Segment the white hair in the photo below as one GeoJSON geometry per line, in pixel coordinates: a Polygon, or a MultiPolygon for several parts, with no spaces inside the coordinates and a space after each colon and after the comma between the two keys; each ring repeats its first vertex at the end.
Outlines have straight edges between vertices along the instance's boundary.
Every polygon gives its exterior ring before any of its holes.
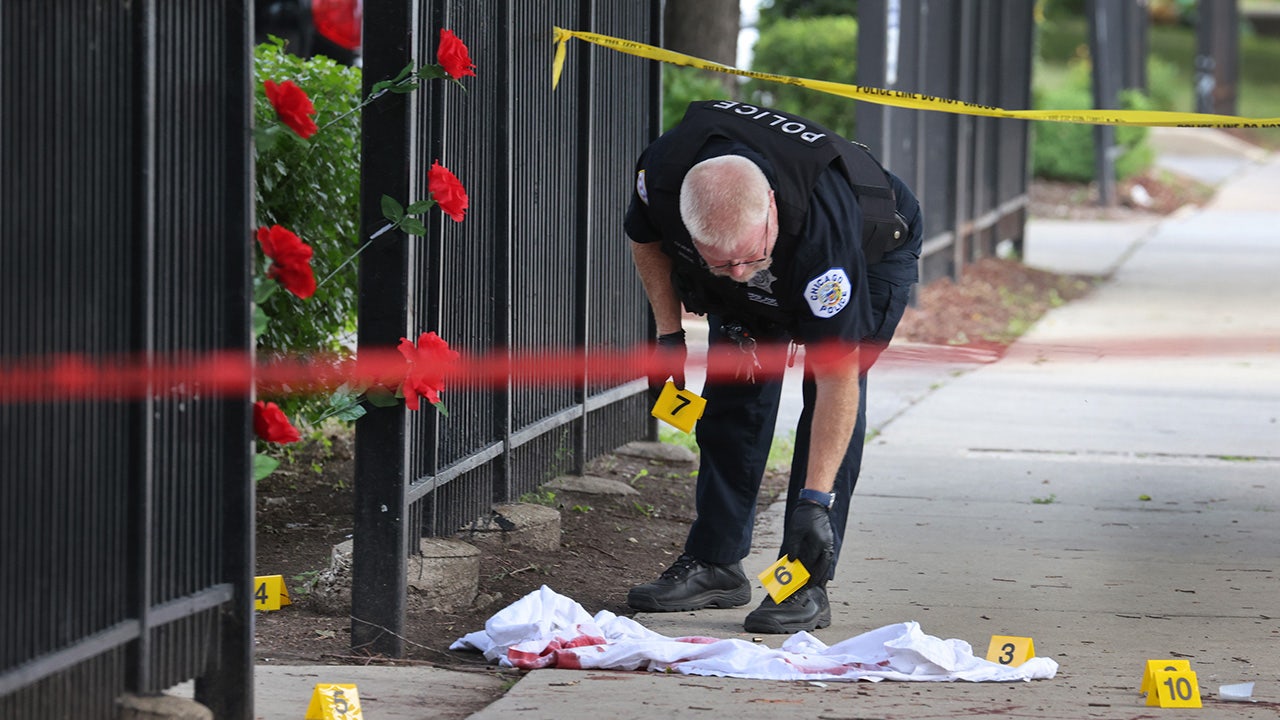
{"type": "Polygon", "coordinates": [[[754,162],[740,155],[723,155],[699,162],[690,169],[683,180],[680,193],[680,213],[685,226],[696,243],[730,253],[736,251],[735,244],[754,226],[766,219],[769,208],[769,192],[771,187],[764,173],[754,162]]]}

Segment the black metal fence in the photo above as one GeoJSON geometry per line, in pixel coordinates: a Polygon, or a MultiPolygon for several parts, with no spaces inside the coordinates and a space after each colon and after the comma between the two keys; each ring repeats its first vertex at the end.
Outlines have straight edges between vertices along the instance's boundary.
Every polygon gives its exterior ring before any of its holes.
{"type": "MultiPolygon", "coordinates": [[[[0,6],[0,273],[0,363],[63,354],[199,357],[213,350],[250,351],[250,33],[247,2],[8,0],[0,6]]],[[[659,44],[661,3],[554,0],[547,2],[369,0],[365,5],[365,88],[411,63],[431,62],[442,26],[466,38],[478,71],[465,90],[446,82],[372,105],[364,113],[365,234],[380,228],[379,197],[422,198],[431,161],[438,159],[464,179],[472,203],[460,225],[435,215],[427,237],[379,242],[361,257],[360,346],[385,347],[429,329],[470,353],[580,347],[585,355],[634,346],[649,337],[644,297],[619,226],[629,196],[634,157],[660,127],[660,69],[654,64],[574,42],[560,90],[550,92],[551,27],[557,24],[659,44]]],[[[8,463],[1,489],[0,717],[110,717],[118,694],[155,692],[195,677],[197,698],[226,718],[249,717],[252,705],[252,498],[248,402],[202,395],[198,386],[165,386],[122,402],[69,399],[0,406],[0,454],[8,463]]],[[[584,376],[572,387],[507,386],[445,393],[451,415],[384,407],[364,417],[358,429],[353,645],[370,651],[401,654],[406,558],[421,536],[448,534],[560,473],[581,471],[588,458],[654,432],[642,380],[615,385],[584,376]]],[[[922,194],[932,235],[924,267],[954,272],[965,259],[990,252],[996,238],[1019,236],[1025,205],[1025,125],[914,112],[864,138],[922,194]]],[[[917,59],[912,80],[878,84],[1012,107],[1026,106],[1031,24],[1021,2],[931,3],[921,24],[906,21],[919,8],[904,3],[898,37],[917,59]]],[[[864,1],[862,54],[873,49],[875,0],[864,1]]]]}
{"type": "MultiPolygon", "coordinates": [[[[870,147],[886,165],[917,191],[924,209],[926,236],[921,262],[921,283],[944,277],[957,278],[965,264],[995,254],[998,242],[1009,239],[1020,251],[1028,204],[1029,122],[918,111],[858,102],[856,109],[859,140],[870,147]]],[[[889,0],[862,0],[859,5],[858,83],[1011,109],[1030,108],[1035,4],[1018,0],[975,0],[896,2],[889,0]]]]}
{"type": "MultiPolygon", "coordinates": [[[[654,65],[577,44],[558,90],[551,92],[552,27],[556,25],[657,42],[661,3],[560,0],[532,3],[391,0],[365,3],[365,85],[393,76],[408,63],[434,62],[440,28],[449,28],[467,42],[478,76],[466,79],[467,91],[444,82],[369,108],[364,114],[363,225],[367,234],[381,227],[380,196],[418,199],[427,195],[426,170],[437,159],[463,179],[471,201],[466,220],[459,224],[435,214],[426,239],[402,237],[374,246],[362,257],[359,343],[362,348],[393,346],[402,338],[434,330],[453,347],[472,353],[579,348],[586,354],[636,345],[650,336],[643,290],[630,264],[629,246],[619,227],[630,194],[634,158],[660,125],[660,70],[654,65]]],[[[581,471],[587,459],[653,432],[643,382],[603,384],[585,376],[574,386],[536,387],[509,384],[483,391],[446,391],[447,420],[430,409],[408,413],[403,407],[376,409],[357,423],[356,504],[352,637],[355,648],[399,656],[404,618],[406,558],[423,535],[447,535],[489,513],[494,502],[512,501],[565,471],[581,471]]]]}
{"type": "MultiPolygon", "coordinates": [[[[61,355],[195,358],[213,350],[249,351],[250,186],[249,135],[249,28],[245,1],[163,2],[159,0],[5,0],[0,9],[0,364],[61,355]]],[[[199,386],[155,386],[142,398],[113,401],[60,398],[29,404],[0,403],[0,673],[0,718],[113,718],[120,694],[153,693],[194,677],[197,697],[225,719],[252,716],[252,487],[249,474],[250,418],[246,400],[203,396],[199,386]]]]}

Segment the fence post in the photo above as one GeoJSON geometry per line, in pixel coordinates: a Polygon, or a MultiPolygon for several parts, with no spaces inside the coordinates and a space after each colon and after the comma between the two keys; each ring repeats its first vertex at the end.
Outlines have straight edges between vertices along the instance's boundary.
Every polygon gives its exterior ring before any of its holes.
{"type": "Polygon", "coordinates": [[[1236,115],[1239,41],[1239,14],[1236,0],[1199,0],[1197,7],[1197,53],[1195,62],[1196,80],[1195,89],[1197,112],[1236,115]]]}
{"type": "MultiPolygon", "coordinates": [[[[1096,109],[1115,109],[1117,105],[1118,83],[1121,66],[1115,62],[1117,52],[1125,41],[1118,33],[1123,12],[1121,4],[1104,0],[1089,0],[1088,8],[1090,53],[1092,60],[1093,98],[1096,109]]],[[[1112,208],[1117,204],[1115,166],[1115,128],[1108,125],[1094,125],[1095,176],[1099,192],[1099,204],[1112,208]]]]}
{"type": "MultiPolygon", "coordinates": [[[[405,484],[407,449],[406,411],[403,405],[371,409],[356,424],[351,649],[399,658],[402,654],[407,585],[407,554],[409,523],[405,484]]],[[[408,198],[411,150],[414,146],[409,95],[388,94],[362,112],[361,180],[362,236],[367,238],[386,222],[379,210],[383,193],[404,201],[408,198]],[[387,152],[388,147],[403,148],[403,152],[387,152]]],[[[387,233],[363,253],[359,264],[358,352],[389,350],[406,333],[409,291],[408,282],[408,246],[400,232],[387,233]]],[[[366,97],[377,80],[393,77],[413,59],[415,16],[409,0],[368,0],[364,7],[365,48],[379,48],[366,54],[362,92],[366,97]]]]}
{"type": "Polygon", "coordinates": [[[1122,19],[1124,26],[1120,35],[1127,40],[1124,47],[1124,69],[1121,87],[1125,89],[1136,89],[1145,91],[1147,87],[1147,72],[1146,65],[1148,53],[1150,17],[1148,0],[1126,0],[1122,7],[1123,13],[1122,19]]]}

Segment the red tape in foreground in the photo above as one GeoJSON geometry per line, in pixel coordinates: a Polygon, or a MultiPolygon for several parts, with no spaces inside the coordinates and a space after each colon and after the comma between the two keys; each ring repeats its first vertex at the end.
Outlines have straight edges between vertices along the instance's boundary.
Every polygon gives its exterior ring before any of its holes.
{"type": "MultiPolygon", "coordinates": [[[[0,361],[0,402],[13,403],[77,400],[135,399],[161,395],[220,396],[323,394],[345,385],[360,388],[378,384],[393,390],[403,382],[411,367],[396,349],[362,350],[357,356],[315,355],[255,359],[252,355],[225,352],[202,355],[179,353],[150,358],[135,356],[95,356],[67,354],[0,361]]],[[[624,350],[575,350],[555,349],[463,354],[459,359],[430,366],[416,365],[414,371],[440,375],[449,389],[537,386],[576,386],[584,383],[620,384],[644,377],[651,366],[661,368],[647,347],[624,350]]],[[[1100,358],[1168,359],[1236,355],[1275,355],[1280,353],[1280,337],[1181,338],[1041,344],[1023,341],[1013,346],[1013,358],[1036,362],[1094,362],[1100,358]]],[[[954,346],[907,344],[879,353],[880,348],[862,348],[863,359],[879,355],[879,366],[989,363],[1004,357],[1011,348],[997,344],[954,346]]],[[[751,364],[750,357],[733,346],[718,345],[705,361],[707,377],[721,381],[745,380],[744,368],[751,364]]],[[[756,380],[781,376],[791,359],[788,345],[761,345],[755,351],[761,367],[753,372],[756,380]]],[[[803,360],[811,366],[824,364],[847,365],[858,348],[845,344],[806,347],[803,360]]],[[[688,367],[704,367],[696,353],[688,367]]]]}

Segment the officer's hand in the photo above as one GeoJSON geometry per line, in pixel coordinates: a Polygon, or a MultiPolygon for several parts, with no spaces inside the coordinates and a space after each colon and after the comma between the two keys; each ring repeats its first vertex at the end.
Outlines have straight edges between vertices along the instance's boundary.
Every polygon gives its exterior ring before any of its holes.
{"type": "Polygon", "coordinates": [[[684,330],[658,336],[649,365],[648,384],[651,397],[656,401],[664,386],[667,379],[671,378],[677,388],[683,390],[685,386],[685,376],[684,372],[687,355],[684,330]]]}
{"type": "Polygon", "coordinates": [[[792,559],[799,559],[810,574],[810,583],[817,585],[823,584],[828,580],[834,556],[834,536],[829,511],[824,507],[812,502],[800,501],[788,521],[786,531],[787,541],[783,548],[784,552],[792,559]]]}

